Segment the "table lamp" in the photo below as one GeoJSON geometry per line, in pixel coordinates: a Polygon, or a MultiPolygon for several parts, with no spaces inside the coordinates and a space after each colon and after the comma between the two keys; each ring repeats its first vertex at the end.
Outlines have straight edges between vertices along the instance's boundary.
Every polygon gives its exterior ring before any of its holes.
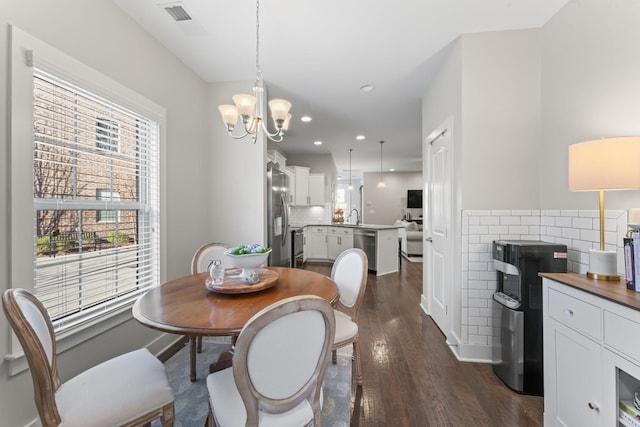
{"type": "Polygon", "coordinates": [[[616,251],[606,251],[604,235],[604,191],[640,189],[640,137],[617,137],[588,141],[571,145],[568,150],[568,165],[569,191],[599,191],[600,241],[600,250],[591,249],[589,256],[589,269],[586,276],[594,279],[615,281],[620,279],[617,270],[616,251]]]}

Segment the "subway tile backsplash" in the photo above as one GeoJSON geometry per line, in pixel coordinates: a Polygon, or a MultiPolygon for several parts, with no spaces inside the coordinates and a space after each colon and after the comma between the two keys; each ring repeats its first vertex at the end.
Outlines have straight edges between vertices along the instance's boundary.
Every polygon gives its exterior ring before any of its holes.
{"type": "MultiPolygon", "coordinates": [[[[595,210],[467,210],[462,212],[462,282],[461,286],[462,300],[462,340],[469,344],[490,345],[492,333],[492,296],[496,286],[496,277],[492,259],[492,240],[540,240],[553,243],[565,244],[568,249],[568,271],[582,274],[587,273],[590,249],[599,249],[600,240],[599,227],[599,211],[595,210]]],[[[618,273],[624,275],[623,239],[627,230],[627,210],[610,210],[605,212],[605,249],[617,251],[618,273]]]]}
{"type": "Polygon", "coordinates": [[[325,206],[290,206],[290,212],[289,225],[293,227],[300,227],[309,224],[330,224],[332,219],[331,210],[330,205],[325,206]]]}

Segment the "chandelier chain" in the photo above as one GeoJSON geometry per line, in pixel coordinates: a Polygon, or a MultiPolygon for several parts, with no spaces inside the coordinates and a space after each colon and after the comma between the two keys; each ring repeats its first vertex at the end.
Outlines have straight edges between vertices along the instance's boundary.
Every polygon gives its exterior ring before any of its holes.
{"type": "Polygon", "coordinates": [[[260,4],[259,0],[257,0],[256,3],[256,76],[257,80],[262,80],[262,71],[260,67],[259,59],[260,37],[260,25],[259,12],[260,4]]]}

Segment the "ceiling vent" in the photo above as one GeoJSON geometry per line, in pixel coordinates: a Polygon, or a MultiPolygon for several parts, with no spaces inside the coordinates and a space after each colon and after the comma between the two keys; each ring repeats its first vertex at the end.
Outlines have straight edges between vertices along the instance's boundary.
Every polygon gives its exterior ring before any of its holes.
{"type": "Polygon", "coordinates": [[[164,7],[165,10],[174,20],[179,22],[184,21],[188,21],[192,20],[191,16],[187,12],[181,4],[175,5],[176,4],[164,7]]]}

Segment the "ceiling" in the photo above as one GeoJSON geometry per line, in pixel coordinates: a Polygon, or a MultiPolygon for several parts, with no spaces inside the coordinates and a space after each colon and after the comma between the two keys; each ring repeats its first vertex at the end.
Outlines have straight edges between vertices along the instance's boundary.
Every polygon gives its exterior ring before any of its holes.
{"type": "MultiPolygon", "coordinates": [[[[455,39],[465,33],[540,27],[565,4],[566,0],[263,0],[260,4],[260,66],[271,98],[283,98],[292,102],[292,122],[284,140],[277,148],[285,154],[332,154],[339,171],[351,169],[366,172],[380,171],[380,141],[383,140],[383,170],[421,171],[421,99],[431,78],[455,39]],[[358,89],[365,84],[375,85],[374,91],[362,92],[358,89]],[[300,122],[302,115],[310,115],[312,122],[300,122]],[[359,133],[367,138],[361,141],[354,139],[359,133]],[[353,148],[351,168],[348,148],[353,148]],[[319,147],[312,143],[317,140],[324,142],[319,147]]],[[[252,0],[185,0],[174,2],[159,0],[113,0],[120,8],[206,82],[253,81],[256,75],[256,2],[252,0]],[[164,8],[168,6],[180,5],[193,19],[177,23],[164,8]]],[[[220,116],[210,118],[223,126],[220,116]]],[[[252,90],[248,83],[246,93],[252,90]]]]}

